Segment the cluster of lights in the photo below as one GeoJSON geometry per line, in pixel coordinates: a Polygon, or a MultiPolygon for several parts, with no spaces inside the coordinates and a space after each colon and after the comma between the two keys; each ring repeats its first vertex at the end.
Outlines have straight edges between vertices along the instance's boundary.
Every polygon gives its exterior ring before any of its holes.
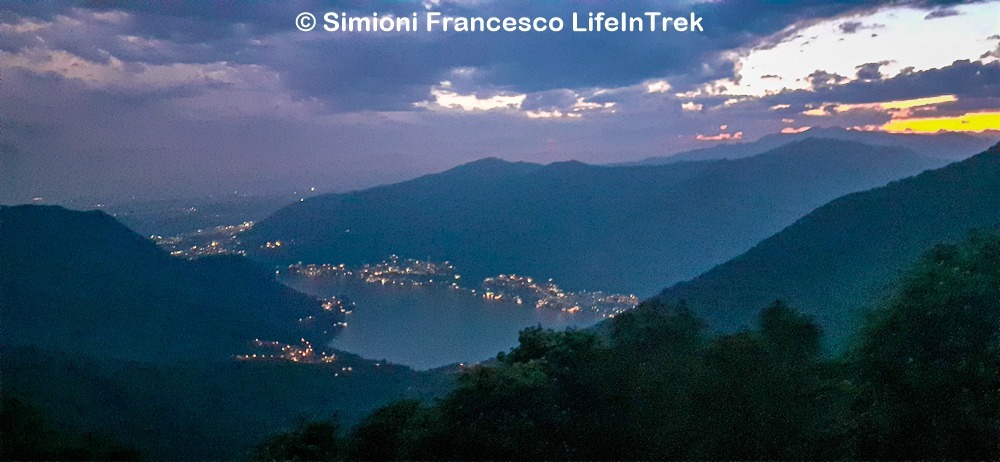
{"type": "Polygon", "coordinates": [[[169,236],[151,235],[150,239],[174,256],[191,259],[212,255],[231,254],[246,255],[245,251],[241,249],[240,235],[253,227],[254,222],[249,221],[236,225],[220,226],[208,229],[200,229],[195,232],[176,236],[169,236]]]}
{"type": "MultiPolygon", "coordinates": [[[[507,302],[519,305],[532,304],[538,309],[553,310],[571,314],[587,312],[606,318],[611,318],[638,305],[640,298],[631,294],[608,294],[598,291],[584,291],[572,292],[561,289],[550,279],[543,283],[527,276],[501,274],[500,276],[483,279],[481,297],[486,301],[507,302]]],[[[403,286],[441,285],[460,290],[467,290],[476,296],[478,290],[462,288],[459,284],[461,276],[455,273],[455,267],[448,262],[438,262],[409,259],[402,260],[393,254],[388,260],[355,268],[342,264],[304,264],[300,262],[288,266],[287,273],[312,278],[331,276],[342,277],[355,277],[369,284],[403,286]]],[[[330,301],[324,304],[324,309],[331,310],[338,302],[330,301]]],[[[350,313],[349,309],[340,307],[342,313],[350,313]]],[[[347,326],[345,321],[337,326],[347,326]]]]}
{"type": "Polygon", "coordinates": [[[321,305],[322,309],[327,312],[338,312],[345,315],[353,314],[352,313],[357,304],[343,297],[334,296],[324,299],[321,305]]]}
{"type": "Polygon", "coordinates": [[[560,288],[550,280],[544,283],[537,283],[533,277],[502,274],[494,278],[488,278],[483,281],[483,300],[517,303],[518,305],[532,301],[537,309],[556,310],[567,313],[574,314],[586,311],[605,317],[613,317],[620,313],[634,308],[640,301],[636,295],[608,294],[598,291],[567,292],[560,288]]]}
{"type": "Polygon", "coordinates": [[[398,256],[393,255],[387,260],[373,264],[366,264],[357,268],[352,268],[342,264],[306,264],[300,263],[289,265],[288,270],[289,274],[300,275],[311,278],[329,276],[344,276],[355,277],[367,283],[372,284],[396,286],[414,286],[441,285],[457,288],[461,276],[455,273],[455,267],[448,262],[438,262],[410,259],[400,260],[398,256]]]}
{"type": "Polygon", "coordinates": [[[336,355],[323,352],[316,352],[313,348],[310,342],[303,338],[298,345],[292,345],[274,341],[267,341],[256,339],[250,344],[255,348],[267,350],[268,353],[237,355],[234,358],[241,361],[285,361],[298,363],[315,364],[331,363],[336,361],[336,355]]]}

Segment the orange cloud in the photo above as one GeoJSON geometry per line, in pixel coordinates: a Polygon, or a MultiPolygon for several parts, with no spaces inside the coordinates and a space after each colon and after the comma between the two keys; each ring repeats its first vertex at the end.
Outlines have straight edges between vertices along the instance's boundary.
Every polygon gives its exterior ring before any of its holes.
{"type": "Polygon", "coordinates": [[[808,130],[812,127],[808,126],[805,126],[797,128],[791,127],[783,127],[780,133],[785,134],[794,134],[803,132],[808,130]]]}

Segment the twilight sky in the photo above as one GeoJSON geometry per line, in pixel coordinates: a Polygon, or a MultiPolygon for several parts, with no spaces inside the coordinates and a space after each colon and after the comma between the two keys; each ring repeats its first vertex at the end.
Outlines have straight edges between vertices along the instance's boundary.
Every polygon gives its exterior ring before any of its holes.
{"type": "Polygon", "coordinates": [[[544,163],[572,159],[601,164],[663,154],[818,125],[901,132],[1000,130],[1000,2],[907,1],[887,2],[843,1],[760,2],[756,1],[594,1],[463,0],[304,2],[176,2],[3,2],[0,18],[0,203],[17,203],[43,196],[47,202],[120,201],[130,197],[182,197],[213,193],[286,194],[315,187],[317,192],[342,191],[414,177],[487,156],[544,163]],[[294,20],[299,12],[398,15],[431,10],[458,16],[559,16],[567,20],[573,12],[701,14],[705,32],[559,33],[332,32],[296,30],[294,20]]]}

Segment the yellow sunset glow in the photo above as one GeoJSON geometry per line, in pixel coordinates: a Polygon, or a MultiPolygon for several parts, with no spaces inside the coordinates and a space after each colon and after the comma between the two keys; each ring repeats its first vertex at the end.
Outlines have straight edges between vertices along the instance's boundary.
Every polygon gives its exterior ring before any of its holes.
{"type": "MultiPolygon", "coordinates": [[[[957,96],[948,94],[943,95],[905,100],[898,100],[882,102],[855,104],[837,104],[832,107],[833,112],[840,113],[858,109],[879,110],[877,109],[903,111],[907,109],[957,101],[957,96]]],[[[804,115],[815,116],[822,116],[829,115],[824,107],[820,107],[809,110],[803,112],[804,115]]]]}
{"type": "Polygon", "coordinates": [[[969,113],[959,116],[948,117],[893,119],[882,126],[878,130],[894,133],[902,133],[906,132],[917,133],[934,133],[939,131],[972,132],[981,132],[989,130],[1000,130],[1000,111],[969,113]]]}
{"type": "Polygon", "coordinates": [[[944,95],[906,100],[899,100],[879,103],[880,107],[886,109],[904,109],[948,102],[953,102],[957,101],[956,95],[944,95]]]}

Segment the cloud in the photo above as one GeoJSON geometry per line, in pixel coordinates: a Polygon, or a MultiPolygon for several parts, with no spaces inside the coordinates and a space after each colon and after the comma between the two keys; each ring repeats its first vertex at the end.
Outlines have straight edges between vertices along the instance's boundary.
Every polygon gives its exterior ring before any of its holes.
{"type": "Polygon", "coordinates": [[[854,33],[862,27],[862,23],[857,21],[849,21],[840,24],[839,26],[840,30],[844,33],[850,34],[854,33]]]}
{"type": "Polygon", "coordinates": [[[930,97],[902,100],[852,104],[842,104],[828,103],[803,112],[803,115],[820,117],[853,111],[874,111],[887,113],[894,117],[908,117],[912,111],[928,107],[935,107],[939,105],[958,101],[955,95],[948,94],[930,97]]]}
{"type": "MultiPolygon", "coordinates": [[[[655,91],[685,91],[725,76],[739,79],[732,58],[726,51],[782,36],[803,24],[874,8],[879,2],[798,2],[781,6],[745,1],[681,4],[664,0],[614,4],[614,9],[636,14],[646,11],[683,12],[694,11],[710,19],[712,26],[703,34],[677,34],[654,38],[641,34],[472,34],[416,33],[410,35],[307,33],[295,31],[291,20],[300,11],[320,12],[331,7],[309,2],[253,3],[236,8],[207,8],[202,2],[186,1],[163,3],[86,3],[75,7],[50,3],[13,4],[0,27],[1,47],[15,54],[21,47],[37,46],[30,35],[37,32],[50,49],[64,51],[88,61],[102,60],[99,49],[126,63],[138,62],[150,65],[227,63],[232,66],[255,65],[275,73],[292,99],[314,99],[324,103],[328,112],[406,110],[433,97],[430,90],[442,80],[455,80],[448,74],[458,68],[477,69],[481,85],[516,93],[532,93],[558,89],[621,88],[647,81],[657,85],[655,91]]],[[[445,14],[491,16],[568,16],[572,12],[586,11],[588,7],[577,3],[513,1],[497,2],[437,2],[432,8],[445,14]]],[[[350,14],[369,14],[373,11],[401,16],[426,9],[414,3],[359,0],[336,8],[350,14]]],[[[912,2],[928,8],[937,2],[912,2]]]]}
{"type": "Polygon", "coordinates": [[[781,129],[780,133],[785,134],[792,134],[801,133],[807,131],[813,127],[807,126],[803,126],[798,128],[792,127],[785,127],[781,129]]]}
{"type": "Polygon", "coordinates": [[[964,14],[924,23],[923,17],[941,2],[814,1],[773,3],[744,0],[721,2],[531,2],[526,0],[438,2],[431,7],[446,14],[560,16],[592,10],[695,12],[706,17],[706,32],[693,34],[406,34],[298,32],[292,24],[298,12],[342,9],[350,13],[402,15],[427,8],[421,3],[358,0],[331,5],[311,2],[250,2],[235,8],[184,0],[168,2],[6,2],[0,9],[0,123],[4,165],[0,172],[0,200],[58,193],[70,198],[91,194],[133,195],[142,192],[189,194],[229,190],[284,191],[314,182],[344,191],[436,171],[489,154],[511,159],[543,162],[572,159],[605,162],[677,152],[711,140],[748,139],[809,123],[797,114],[817,107],[829,111],[824,123],[880,127],[892,118],[882,107],[837,112],[837,107],[951,94],[957,101],[911,109],[913,118],[955,117],[999,108],[1000,57],[990,54],[997,42],[986,41],[977,4],[949,6],[964,14]],[[943,40],[901,35],[917,43],[900,53],[888,40],[900,36],[888,15],[912,26],[912,16],[943,40]],[[875,43],[858,30],[885,23],[875,43]],[[861,22],[854,34],[844,34],[838,23],[861,22]],[[776,53],[773,60],[755,58],[768,48],[776,53]],[[741,131],[713,130],[730,122],[741,131]],[[871,64],[904,57],[889,65],[871,64]],[[833,46],[841,38],[846,49],[833,46]]]}
{"type": "Polygon", "coordinates": [[[827,72],[822,70],[817,70],[807,76],[806,79],[809,83],[812,89],[828,88],[839,84],[848,80],[847,77],[834,73],[827,72]]]}
{"type": "Polygon", "coordinates": [[[706,135],[700,134],[696,135],[696,140],[701,141],[735,141],[743,139],[743,131],[732,133],[721,133],[713,135],[706,135]]]}
{"type": "Polygon", "coordinates": [[[466,111],[515,110],[519,109],[526,98],[526,94],[495,94],[481,97],[475,94],[461,94],[451,90],[451,82],[445,81],[430,91],[434,101],[426,101],[415,103],[415,106],[433,109],[455,109],[466,111]]]}
{"type": "Polygon", "coordinates": [[[583,116],[578,113],[565,113],[559,110],[546,111],[544,110],[534,110],[532,111],[525,111],[525,115],[529,118],[534,119],[556,119],[565,117],[572,118],[579,118],[583,116]]]}
{"type": "Polygon", "coordinates": [[[0,24],[0,33],[9,34],[22,34],[36,32],[51,27],[52,23],[38,20],[27,19],[23,19],[15,23],[4,23],[0,24]]]}
{"type": "Polygon", "coordinates": [[[103,61],[91,61],[65,51],[40,48],[28,48],[15,54],[0,51],[0,58],[8,67],[21,69],[40,74],[52,74],[67,79],[78,80],[93,88],[157,92],[162,90],[193,86],[206,87],[237,84],[256,85],[260,80],[276,78],[273,74],[267,75],[267,69],[254,65],[231,65],[225,62],[198,64],[187,63],[151,64],[136,62],[126,62],[108,53],[103,61]]]}
{"type": "Polygon", "coordinates": [[[979,56],[980,60],[994,60],[992,61],[1000,60],[1000,44],[999,42],[993,50],[985,52],[985,53],[979,56]]]}
{"type": "Polygon", "coordinates": [[[956,10],[952,8],[946,7],[940,7],[933,10],[925,16],[926,20],[941,18],[960,15],[961,13],[956,10]]]}
{"type": "Polygon", "coordinates": [[[671,90],[672,88],[668,82],[664,80],[658,80],[650,82],[646,83],[647,91],[650,93],[665,93],[671,90]]]}
{"type": "MultiPolygon", "coordinates": [[[[556,90],[527,94],[521,94],[506,92],[497,92],[483,95],[475,93],[462,94],[456,91],[451,81],[445,81],[431,90],[432,99],[415,103],[415,107],[433,110],[448,110],[471,113],[489,111],[516,116],[522,116],[532,119],[577,119],[586,115],[616,112],[617,103],[613,101],[595,101],[574,91],[566,90],[556,90]]],[[[605,92],[596,92],[600,96],[605,92]]]]}
{"type": "MultiPolygon", "coordinates": [[[[876,70],[882,76],[893,76],[906,70],[924,70],[946,66],[957,59],[978,59],[995,44],[984,46],[982,37],[995,30],[989,4],[964,4],[953,7],[963,15],[929,23],[922,20],[931,4],[897,4],[854,13],[835,18],[806,22],[767,38],[755,46],[732,51],[730,55],[735,67],[735,76],[703,85],[695,92],[686,91],[694,96],[727,94],[734,95],[764,96],[790,89],[811,89],[809,75],[817,69],[848,78],[833,85],[856,79],[858,67],[871,63],[890,62],[876,70]],[[864,34],[844,34],[839,26],[853,21],[862,25],[877,24],[880,30],[876,39],[864,34]],[[942,46],[942,37],[949,37],[947,46],[942,46]]],[[[862,77],[874,77],[872,65],[862,69],[862,77]]]]}
{"type": "MultiPolygon", "coordinates": [[[[489,85],[522,94],[564,88],[617,88],[668,77],[672,87],[684,89],[733,74],[732,61],[720,53],[778,33],[797,24],[872,6],[878,2],[817,2],[771,5],[745,1],[682,4],[664,0],[616,3],[603,9],[639,14],[647,10],[682,14],[692,10],[710,20],[712,25],[704,34],[676,34],[652,38],[643,34],[590,34],[558,33],[474,34],[414,33],[404,37],[382,34],[301,33],[293,28],[293,18],[300,11],[320,12],[331,7],[309,2],[255,2],[235,8],[213,8],[195,0],[160,3],[87,3],[76,6],[42,3],[10,5],[2,27],[10,33],[0,38],[9,53],[32,43],[29,33],[40,32],[48,47],[94,61],[100,59],[95,50],[103,50],[124,62],[201,64],[217,62],[266,67],[277,73],[293,98],[318,98],[333,112],[364,110],[404,110],[431,97],[429,90],[456,68],[478,68],[489,85]],[[46,23],[76,21],[75,26],[42,29],[46,23]]],[[[432,7],[443,14],[489,16],[561,16],[592,9],[585,4],[518,0],[498,2],[440,2],[432,7]]],[[[337,9],[350,14],[406,14],[425,11],[424,6],[406,2],[359,1],[338,5],[337,9]]]]}
{"type": "Polygon", "coordinates": [[[860,21],[846,21],[839,24],[838,27],[841,32],[845,34],[853,34],[859,31],[863,30],[867,30],[880,29],[886,26],[882,24],[865,24],[860,21]]]}
{"type": "Polygon", "coordinates": [[[946,94],[953,94],[959,99],[986,98],[1000,93],[1000,61],[987,63],[977,61],[959,60],[945,67],[919,71],[904,72],[893,77],[870,81],[857,80],[834,86],[825,86],[811,90],[792,90],[779,93],[766,98],[769,104],[789,104],[794,106],[817,102],[862,103],[923,98],[946,94]]]}
{"type": "Polygon", "coordinates": [[[857,71],[856,75],[858,79],[867,81],[876,80],[880,80],[883,76],[880,70],[881,68],[891,63],[891,61],[886,60],[878,62],[863,64],[856,67],[857,71]]]}
{"type": "Polygon", "coordinates": [[[685,102],[681,105],[682,110],[687,111],[693,111],[695,112],[703,110],[703,105],[689,101],[685,102]]]}

